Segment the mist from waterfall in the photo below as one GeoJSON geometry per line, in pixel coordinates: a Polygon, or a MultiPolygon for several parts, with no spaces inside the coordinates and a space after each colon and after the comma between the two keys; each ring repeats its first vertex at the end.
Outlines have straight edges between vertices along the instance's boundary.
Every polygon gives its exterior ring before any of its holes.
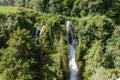
{"type": "Polygon", "coordinates": [[[69,46],[69,51],[70,51],[68,56],[69,58],[69,64],[70,72],[70,76],[69,80],[77,80],[78,79],[77,74],[78,76],[78,69],[77,64],[75,60],[75,55],[78,42],[77,41],[75,37],[75,33],[73,29],[72,24],[71,25],[70,21],[66,21],[67,37],[68,41],[67,39],[69,46]]]}

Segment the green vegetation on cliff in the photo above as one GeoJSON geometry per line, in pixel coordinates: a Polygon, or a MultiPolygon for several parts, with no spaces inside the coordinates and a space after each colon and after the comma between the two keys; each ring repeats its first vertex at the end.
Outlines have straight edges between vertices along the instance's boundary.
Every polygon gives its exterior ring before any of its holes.
{"type": "Polygon", "coordinates": [[[68,59],[68,55],[69,51],[68,46],[66,39],[66,32],[65,21],[70,20],[73,25],[78,38],[78,46],[76,54],[76,61],[78,65],[79,69],[79,78],[83,80],[112,80],[116,79],[120,77],[120,30],[119,21],[120,17],[119,13],[120,1],[118,0],[90,0],[92,1],[84,0],[0,0],[0,5],[2,5],[0,8],[0,80],[68,80],[70,72],[69,73],[68,59]],[[42,37],[35,38],[35,33],[36,29],[42,22],[45,26],[42,37]],[[36,42],[38,39],[40,43],[36,44],[36,42]]]}
{"type": "Polygon", "coordinates": [[[31,10],[22,8],[14,7],[0,7],[0,30],[0,55],[1,55],[0,62],[1,67],[0,68],[0,76],[1,80],[30,80],[28,79],[37,80],[60,80],[67,79],[69,70],[68,69],[68,61],[67,57],[68,53],[68,48],[65,42],[65,30],[66,30],[64,26],[64,17],[60,16],[54,16],[54,17],[49,14],[45,14],[41,13],[31,10]],[[42,23],[46,26],[45,27],[43,34],[40,39],[40,44],[36,44],[35,42],[36,40],[35,36],[35,32],[36,28],[40,23],[42,23]],[[8,11],[3,11],[5,9],[8,11]],[[14,10],[14,12],[11,11],[14,10]]]}

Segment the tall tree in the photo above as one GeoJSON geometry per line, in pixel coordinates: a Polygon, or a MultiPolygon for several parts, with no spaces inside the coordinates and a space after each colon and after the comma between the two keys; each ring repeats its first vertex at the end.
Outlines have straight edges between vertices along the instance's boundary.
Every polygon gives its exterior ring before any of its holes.
{"type": "Polygon", "coordinates": [[[14,5],[20,7],[25,7],[25,0],[14,0],[14,5]]]}
{"type": "Polygon", "coordinates": [[[22,31],[19,27],[17,30],[12,33],[11,32],[10,38],[7,43],[8,43],[8,48],[4,49],[4,51],[2,53],[0,64],[2,68],[1,69],[2,72],[0,74],[0,78],[3,80],[17,80],[15,79],[20,80],[32,79],[32,74],[30,72],[30,65],[32,61],[32,59],[30,57],[30,47],[31,49],[30,45],[31,37],[29,36],[29,32],[24,29],[22,31]]]}
{"type": "Polygon", "coordinates": [[[113,67],[118,68],[120,68],[120,54],[119,56],[120,50],[120,35],[119,37],[120,31],[120,26],[116,26],[115,31],[113,33],[112,37],[109,39],[108,39],[106,47],[105,60],[103,63],[105,63],[103,65],[105,66],[103,67],[110,68],[115,68],[113,67]]]}
{"type": "Polygon", "coordinates": [[[49,3],[49,8],[48,8],[51,13],[60,13],[58,14],[62,13],[62,9],[63,3],[62,5],[63,0],[50,0],[49,3]]]}
{"type": "Polygon", "coordinates": [[[74,1],[75,0],[64,0],[63,3],[63,10],[62,14],[69,16],[70,16],[70,13],[73,7],[74,1]]]}
{"type": "Polygon", "coordinates": [[[14,3],[14,0],[0,0],[0,5],[7,6],[5,5],[10,5],[8,6],[12,5],[13,7],[14,3]]]}
{"type": "Polygon", "coordinates": [[[89,50],[85,58],[86,58],[86,71],[87,71],[89,76],[93,74],[95,71],[95,67],[96,69],[99,68],[101,65],[102,60],[101,62],[103,53],[102,50],[103,50],[101,40],[97,41],[94,41],[93,45],[92,46],[89,50]]]}

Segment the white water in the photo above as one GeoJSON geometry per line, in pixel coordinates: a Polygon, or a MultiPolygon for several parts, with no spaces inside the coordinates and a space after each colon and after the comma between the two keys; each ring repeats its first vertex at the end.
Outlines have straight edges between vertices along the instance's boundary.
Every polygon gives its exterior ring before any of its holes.
{"type": "Polygon", "coordinates": [[[69,45],[70,52],[69,55],[69,59],[70,57],[69,64],[70,72],[71,72],[70,76],[70,80],[77,80],[77,78],[78,70],[77,65],[75,61],[75,53],[76,51],[70,43],[69,45]]]}
{"type": "Polygon", "coordinates": [[[41,36],[43,32],[44,28],[44,24],[40,30],[40,27],[37,27],[36,32],[35,36],[36,34],[36,38],[37,36],[41,36]],[[37,35],[38,34],[40,35],[37,35]]]}
{"type": "Polygon", "coordinates": [[[42,35],[44,28],[44,24],[40,32],[40,35],[42,35]]]}
{"type": "Polygon", "coordinates": [[[40,42],[39,39],[39,37],[41,37],[44,29],[44,25],[43,24],[40,28],[39,25],[36,29],[35,37],[38,39],[36,39],[35,43],[38,44],[40,42]],[[37,38],[37,37],[38,37],[38,38],[37,38]]]}
{"type": "Polygon", "coordinates": [[[75,59],[76,48],[77,48],[77,40],[74,38],[74,32],[72,28],[72,25],[70,24],[70,21],[66,21],[66,29],[67,29],[67,39],[68,39],[69,48],[70,52],[68,56],[69,58],[70,77],[69,80],[77,80],[79,78],[77,76],[78,75],[78,68],[75,59]],[[72,40],[72,42],[69,41],[71,39],[72,40]],[[69,33],[71,33],[69,34],[69,33]],[[69,38],[71,38],[69,39],[69,38]],[[71,35],[70,35],[71,34],[71,35]],[[69,36],[70,36],[70,37],[69,36]]]}

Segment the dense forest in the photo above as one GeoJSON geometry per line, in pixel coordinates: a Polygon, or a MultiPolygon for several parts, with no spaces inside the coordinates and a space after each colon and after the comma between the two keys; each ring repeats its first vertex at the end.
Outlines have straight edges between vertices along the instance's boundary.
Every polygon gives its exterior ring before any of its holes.
{"type": "Polygon", "coordinates": [[[78,38],[78,45],[76,53],[76,60],[79,70],[79,75],[78,73],[79,80],[115,80],[120,78],[120,12],[120,0],[0,0],[0,80],[69,80],[70,72],[68,64],[69,60],[68,56],[69,50],[66,38],[66,32],[65,21],[67,20],[71,21],[73,26],[74,26],[75,32],[78,38]],[[44,25],[44,29],[43,33],[41,37],[35,37],[35,33],[36,29],[41,23],[44,25]],[[37,44],[36,41],[40,41],[37,44]]]}

